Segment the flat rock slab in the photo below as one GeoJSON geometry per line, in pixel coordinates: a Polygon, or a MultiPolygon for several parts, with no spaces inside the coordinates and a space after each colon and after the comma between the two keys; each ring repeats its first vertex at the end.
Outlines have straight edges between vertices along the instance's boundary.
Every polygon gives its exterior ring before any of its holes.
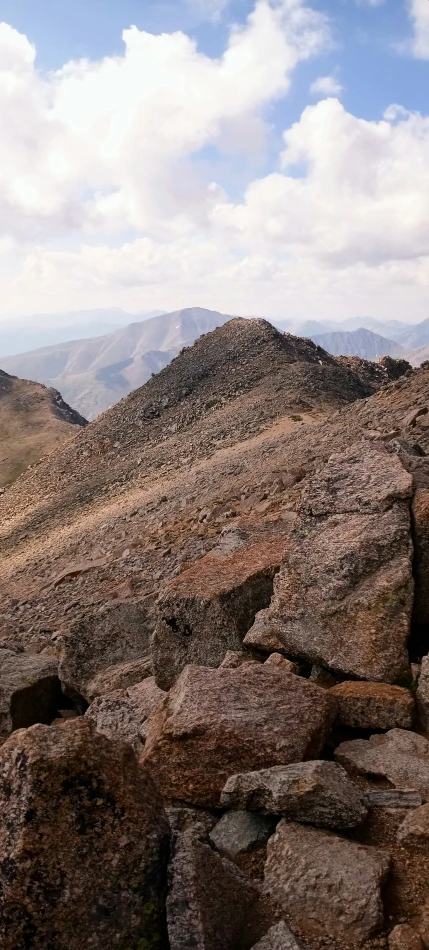
{"type": "Polygon", "coordinates": [[[100,697],[108,696],[116,691],[126,689],[140,683],[146,678],[152,677],[153,668],[151,659],[149,655],[145,655],[136,659],[124,662],[114,666],[108,667],[97,674],[89,681],[85,685],[85,694],[87,701],[91,703],[95,698],[100,697]]]}
{"type": "Polygon", "coordinates": [[[273,589],[273,579],[280,566],[286,543],[285,535],[270,541],[258,542],[238,549],[225,558],[212,552],[171,581],[162,594],[158,606],[158,621],[152,640],[152,653],[155,677],[159,686],[168,691],[187,664],[199,664],[209,667],[218,667],[228,651],[241,651],[243,638],[253,623],[256,613],[270,603],[273,589]]]}
{"type": "Polygon", "coordinates": [[[218,807],[221,792],[229,776],[236,773],[300,761],[318,756],[322,749],[336,713],[335,701],[324,691],[305,680],[272,665],[260,664],[247,664],[236,669],[213,670],[192,666],[186,667],[176,684],[149,722],[146,745],[142,757],[166,800],[177,799],[191,804],[218,807]]]}
{"type": "Polygon", "coordinates": [[[257,850],[265,846],[269,838],[274,832],[277,822],[276,818],[260,815],[246,811],[230,811],[224,815],[211,831],[209,837],[211,842],[220,853],[232,859],[244,854],[257,850]]]}
{"type": "Polygon", "coordinates": [[[363,821],[367,814],[362,792],[349,777],[343,768],[335,763],[321,760],[239,774],[229,778],[222,793],[221,802],[224,806],[260,811],[265,814],[283,815],[293,820],[329,828],[348,828],[356,826],[363,821]]]}
{"type": "MultiPolygon", "coordinates": [[[[122,603],[106,609],[72,625],[67,633],[60,639],[60,676],[65,692],[73,696],[77,694],[91,701],[96,696],[108,691],[107,684],[97,692],[93,682],[96,677],[122,664],[148,657],[150,635],[152,628],[152,622],[148,609],[144,603],[122,603]]],[[[110,691],[121,687],[116,678],[114,684],[110,683],[110,691]]]]}
{"type": "Polygon", "coordinates": [[[388,875],[390,863],[388,855],[375,848],[362,846],[329,833],[283,820],[268,844],[268,854],[265,870],[265,883],[269,893],[277,902],[281,910],[289,916],[292,926],[306,933],[333,939],[337,938],[348,943],[361,943],[383,928],[384,918],[381,888],[388,875]]]}
{"type": "Polygon", "coordinates": [[[429,800],[429,741],[424,737],[412,732],[395,729],[383,735],[374,735],[368,740],[354,740],[342,743],[335,751],[335,756],[340,763],[361,773],[385,778],[398,788],[413,790],[419,793],[425,802],[429,800]]]}
{"type": "Polygon", "coordinates": [[[171,950],[249,950],[272,922],[270,915],[266,910],[258,887],[241,873],[233,863],[216,853],[199,839],[193,831],[185,831],[175,837],[169,871],[169,885],[167,901],[168,932],[171,950]]]}
{"type": "Polygon", "coordinates": [[[86,718],[91,721],[98,732],[110,738],[128,742],[132,745],[137,754],[141,752],[145,739],[145,730],[144,725],[162,701],[166,694],[156,686],[155,679],[151,677],[138,684],[126,690],[119,690],[105,697],[98,697],[91,705],[86,713],[86,718]]]}
{"type": "Polygon", "coordinates": [[[402,789],[371,789],[365,793],[364,798],[369,808],[408,809],[412,809],[419,808],[422,804],[422,797],[419,793],[412,790],[402,789]]]}
{"type": "Polygon", "coordinates": [[[429,851],[429,804],[425,804],[410,813],[405,819],[398,829],[397,837],[398,843],[404,846],[413,848],[428,853],[429,851]]]}
{"type": "Polygon", "coordinates": [[[131,747],[98,735],[84,717],[58,726],[37,726],[15,733],[0,750],[0,890],[2,897],[0,921],[0,943],[2,950],[25,950],[30,946],[35,950],[81,950],[85,947],[103,950],[118,945],[118,934],[125,948],[157,939],[160,950],[166,950],[165,902],[169,830],[161,800],[147,771],[139,765],[131,747]]]}
{"type": "Polygon", "coordinates": [[[281,921],[270,929],[266,935],[258,943],[252,950],[306,950],[301,941],[297,939],[284,921],[281,921]]]}
{"type": "Polygon", "coordinates": [[[304,494],[299,522],[292,532],[285,559],[274,583],[274,593],[270,606],[259,613],[244,640],[246,646],[266,650],[281,649],[292,656],[319,663],[335,671],[364,680],[392,682],[407,671],[409,663],[406,648],[413,604],[412,543],[409,506],[412,490],[412,479],[396,456],[389,455],[384,448],[363,442],[351,448],[345,457],[333,456],[321,472],[309,480],[304,494]]]}
{"type": "Polygon", "coordinates": [[[58,677],[58,664],[53,657],[34,654],[18,653],[5,649],[0,649],[0,743],[4,742],[14,730],[28,727],[37,723],[48,724],[55,719],[62,702],[61,686],[58,677]]]}
{"type": "Polygon", "coordinates": [[[338,712],[337,721],[342,725],[354,728],[371,729],[390,729],[394,728],[411,729],[413,724],[414,710],[415,706],[413,696],[407,689],[382,683],[347,681],[332,687],[331,692],[338,702],[338,712]]]}

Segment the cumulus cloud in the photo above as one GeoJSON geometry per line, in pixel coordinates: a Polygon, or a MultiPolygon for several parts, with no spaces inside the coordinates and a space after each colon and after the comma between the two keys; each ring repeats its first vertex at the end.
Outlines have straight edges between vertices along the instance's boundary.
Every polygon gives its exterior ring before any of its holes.
{"type": "Polygon", "coordinates": [[[406,0],[409,14],[413,25],[414,35],[412,46],[413,53],[416,58],[425,59],[429,59],[429,4],[428,0],[406,0]]]}
{"type": "Polygon", "coordinates": [[[310,86],[310,92],[312,95],[323,96],[337,96],[341,94],[342,90],[342,86],[335,76],[328,76],[330,75],[317,78],[310,86]]]}

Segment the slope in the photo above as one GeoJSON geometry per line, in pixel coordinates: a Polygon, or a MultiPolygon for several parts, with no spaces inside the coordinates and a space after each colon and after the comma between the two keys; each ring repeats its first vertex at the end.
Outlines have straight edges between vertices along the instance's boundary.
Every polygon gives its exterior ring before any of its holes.
{"type": "Polygon", "coordinates": [[[12,377],[0,370],[0,487],[15,480],[27,466],[37,461],[43,456],[55,450],[60,444],[76,434],[77,429],[86,425],[86,421],[65,403],[59,393],[33,382],[12,377]]]}
{"type": "Polygon", "coordinates": [[[313,340],[333,355],[356,356],[368,360],[376,360],[384,356],[389,356],[397,358],[406,358],[407,354],[404,348],[399,344],[362,327],[352,332],[335,332],[324,334],[311,335],[313,340]]]}
{"type": "Polygon", "coordinates": [[[198,558],[230,537],[262,537],[287,528],[290,504],[289,493],[296,481],[329,450],[326,419],[335,411],[372,393],[375,383],[368,385],[353,371],[309,341],[281,334],[265,321],[236,319],[200,339],[145,385],[95,421],[74,441],[21,477],[0,500],[0,591],[4,596],[3,626],[15,632],[28,631],[34,649],[50,644],[50,639],[66,620],[68,609],[76,617],[118,597],[146,598],[152,607],[164,581],[179,571],[184,562],[198,558]],[[79,579],[55,583],[55,577],[83,562],[90,564],[79,579]],[[16,617],[8,606],[11,595],[25,601],[16,617]]]}

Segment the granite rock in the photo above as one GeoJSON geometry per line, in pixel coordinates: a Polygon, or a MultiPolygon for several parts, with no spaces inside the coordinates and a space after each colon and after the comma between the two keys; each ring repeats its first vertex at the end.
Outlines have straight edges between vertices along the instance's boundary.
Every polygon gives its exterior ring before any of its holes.
{"type": "Polygon", "coordinates": [[[424,801],[429,801],[429,742],[425,737],[418,734],[397,729],[393,729],[383,735],[374,735],[368,740],[354,740],[340,744],[335,753],[337,760],[345,766],[363,774],[373,775],[387,779],[395,787],[419,792],[424,801]]]}
{"type": "Polygon", "coordinates": [[[330,692],[338,702],[338,713],[337,720],[340,725],[354,728],[387,730],[392,728],[411,729],[413,724],[414,708],[414,699],[411,693],[407,689],[382,683],[347,681],[333,687],[330,692]]]}

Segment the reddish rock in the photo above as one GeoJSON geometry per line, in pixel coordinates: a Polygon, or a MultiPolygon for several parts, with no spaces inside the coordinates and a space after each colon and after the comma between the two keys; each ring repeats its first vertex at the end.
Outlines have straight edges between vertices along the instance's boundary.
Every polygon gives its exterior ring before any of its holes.
{"type": "Polygon", "coordinates": [[[425,804],[409,813],[398,829],[397,840],[401,845],[429,853],[429,804],[425,804]]]}
{"type": "Polygon", "coordinates": [[[429,623],[429,488],[419,488],[415,492],[412,504],[412,514],[414,533],[415,557],[415,593],[413,619],[416,624],[425,625],[429,623]]]}
{"type": "Polygon", "coordinates": [[[160,798],[147,771],[139,765],[130,747],[97,734],[86,719],[81,718],[59,726],[36,726],[13,735],[0,751],[0,891],[1,895],[0,944],[2,950],[47,950],[74,950],[136,947],[147,939],[162,950],[167,947],[164,916],[164,907],[169,830],[160,798]]]}
{"type": "Polygon", "coordinates": [[[192,666],[187,667],[149,723],[146,744],[142,757],[166,799],[176,799],[202,806],[217,806],[223,786],[230,775],[313,758],[319,755],[336,713],[335,701],[327,693],[305,680],[272,665],[247,664],[236,669],[213,670],[192,666]]]}
{"type": "Polygon", "coordinates": [[[397,788],[409,791],[413,790],[419,793],[425,802],[429,801],[429,742],[424,736],[398,729],[393,729],[383,735],[378,734],[373,736],[368,740],[358,739],[341,743],[334,752],[338,761],[348,768],[364,774],[385,778],[397,788]]]}
{"type": "Polygon", "coordinates": [[[338,713],[337,720],[342,725],[354,728],[373,729],[388,729],[397,728],[410,729],[413,723],[414,707],[414,699],[412,695],[406,688],[379,683],[347,681],[333,687],[330,692],[338,702],[338,713]]]}
{"type": "Polygon", "coordinates": [[[413,928],[406,924],[402,924],[395,927],[389,935],[389,950],[425,950],[424,945],[420,936],[413,928]]]}
{"type": "Polygon", "coordinates": [[[88,709],[86,716],[94,725],[97,731],[110,738],[130,742],[137,754],[140,753],[145,740],[147,721],[162,701],[166,694],[157,687],[153,677],[149,677],[142,682],[126,690],[119,690],[106,696],[97,698],[88,709]]]}

